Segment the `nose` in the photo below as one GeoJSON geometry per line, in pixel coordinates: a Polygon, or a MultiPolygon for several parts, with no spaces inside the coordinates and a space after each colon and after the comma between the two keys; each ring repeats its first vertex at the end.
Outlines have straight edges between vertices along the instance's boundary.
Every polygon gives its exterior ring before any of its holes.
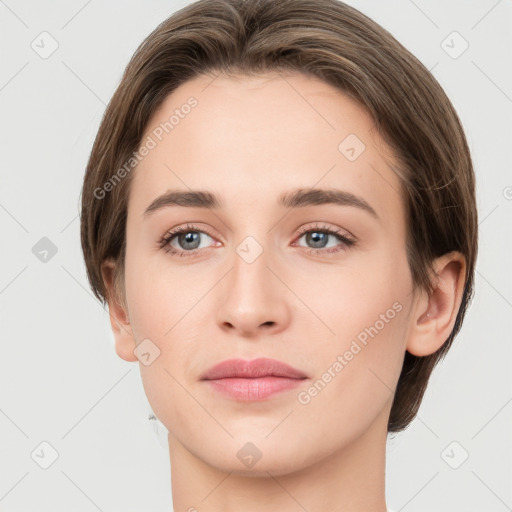
{"type": "Polygon", "coordinates": [[[289,294],[283,280],[277,277],[278,271],[268,266],[269,262],[265,249],[253,262],[235,253],[232,259],[232,268],[217,291],[218,298],[217,322],[221,329],[228,333],[234,333],[244,337],[256,337],[261,334],[277,334],[287,327],[290,321],[289,294]]]}

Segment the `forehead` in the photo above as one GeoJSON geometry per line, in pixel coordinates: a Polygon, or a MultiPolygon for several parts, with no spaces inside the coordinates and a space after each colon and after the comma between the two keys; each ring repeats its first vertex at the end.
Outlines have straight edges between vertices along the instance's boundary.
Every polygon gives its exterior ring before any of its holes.
{"type": "Polygon", "coordinates": [[[256,76],[205,75],[185,82],[169,95],[148,123],[141,143],[152,147],[135,168],[130,194],[130,208],[141,213],[154,198],[169,189],[195,189],[208,190],[225,199],[224,203],[235,205],[261,204],[261,200],[274,200],[281,192],[301,187],[338,188],[364,197],[385,215],[387,210],[391,215],[402,208],[399,179],[389,166],[393,156],[376,131],[370,115],[343,92],[316,78],[297,73],[267,73],[256,76]]]}

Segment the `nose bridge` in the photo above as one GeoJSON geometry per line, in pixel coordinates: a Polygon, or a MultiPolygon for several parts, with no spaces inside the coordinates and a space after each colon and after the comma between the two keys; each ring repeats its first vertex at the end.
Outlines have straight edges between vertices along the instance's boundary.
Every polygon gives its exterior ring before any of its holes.
{"type": "Polygon", "coordinates": [[[261,285],[269,272],[267,265],[269,262],[269,249],[268,245],[265,241],[260,242],[253,236],[247,236],[241,241],[235,249],[236,256],[233,256],[234,277],[243,285],[244,281],[248,286],[261,285]]]}
{"type": "Polygon", "coordinates": [[[253,235],[247,235],[234,249],[234,253],[231,259],[233,269],[230,281],[231,293],[236,296],[240,306],[252,309],[259,305],[260,309],[262,303],[271,296],[269,288],[274,285],[270,281],[271,272],[268,267],[270,257],[268,244],[263,241],[259,241],[263,237],[259,236],[259,240],[253,235]]]}
{"type": "Polygon", "coordinates": [[[261,216],[255,215],[254,212],[257,211],[257,205],[253,203],[246,203],[245,206],[240,205],[239,212],[244,211],[246,214],[238,214],[239,222],[231,234],[233,238],[231,246],[233,253],[231,256],[230,262],[233,268],[231,279],[238,282],[253,286],[258,284],[258,279],[267,279],[272,274],[266,265],[272,266],[273,234],[261,219],[265,217],[265,213],[260,210],[261,216]]]}

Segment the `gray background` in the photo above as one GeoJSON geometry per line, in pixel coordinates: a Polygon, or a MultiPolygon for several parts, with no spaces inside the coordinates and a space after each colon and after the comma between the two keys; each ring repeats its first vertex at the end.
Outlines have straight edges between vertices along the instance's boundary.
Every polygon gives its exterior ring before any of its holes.
{"type": "MultiPolygon", "coordinates": [[[[115,355],[107,314],[89,291],[79,241],[79,195],[86,161],[106,104],[135,48],[156,25],[189,1],[28,1],[0,0],[0,55],[1,161],[0,214],[2,233],[0,279],[1,350],[0,365],[0,511],[172,511],[169,462],[165,433],[155,434],[137,363],[127,363],[115,355]],[[52,462],[52,449],[59,455],[46,470],[40,466],[52,462]],[[53,255],[46,236],[58,251],[53,255]],[[59,47],[48,56],[53,44],[59,47]]],[[[511,138],[512,98],[512,4],[511,0],[447,1],[435,0],[353,1],[349,2],[383,25],[432,71],[453,102],[466,129],[477,173],[480,220],[480,248],[476,278],[476,294],[463,328],[449,354],[434,372],[417,418],[405,432],[389,439],[387,470],[387,505],[396,511],[500,512],[512,509],[512,393],[511,378],[512,286],[510,268],[512,206],[511,138]]]]}

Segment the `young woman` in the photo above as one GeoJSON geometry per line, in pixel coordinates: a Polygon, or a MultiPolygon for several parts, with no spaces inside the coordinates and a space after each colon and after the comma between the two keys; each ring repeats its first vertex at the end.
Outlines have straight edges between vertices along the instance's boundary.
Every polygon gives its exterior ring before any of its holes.
{"type": "Polygon", "coordinates": [[[449,99],[428,70],[384,29],[352,7],[335,0],[202,0],[183,8],[161,24],[137,49],[105,113],[91,153],[82,190],[81,236],[88,277],[95,295],[108,304],[118,355],[128,361],[138,361],[146,394],[156,416],[167,427],[175,511],[296,511],[385,512],[385,453],[387,433],[405,430],[417,413],[432,370],[448,350],[460,328],[472,293],[477,244],[477,219],[472,162],[462,127],[449,99]]]}

